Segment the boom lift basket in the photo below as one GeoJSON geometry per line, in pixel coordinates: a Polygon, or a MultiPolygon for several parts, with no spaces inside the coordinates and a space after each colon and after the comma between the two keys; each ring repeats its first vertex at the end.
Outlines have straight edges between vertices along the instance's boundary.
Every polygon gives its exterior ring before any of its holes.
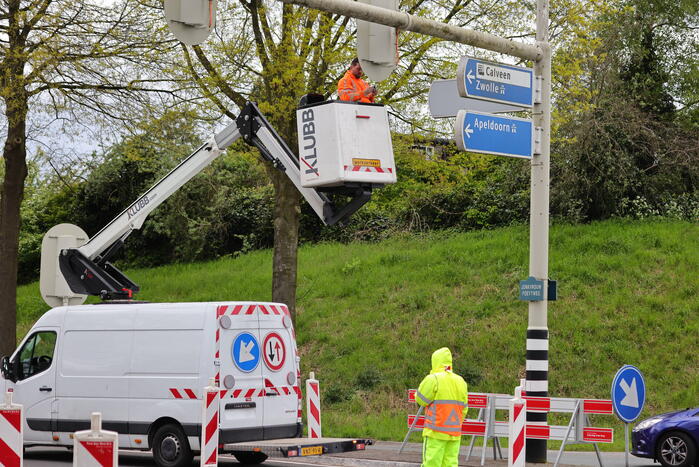
{"type": "Polygon", "coordinates": [[[358,103],[339,101],[327,101],[300,107],[297,111],[297,120],[301,181],[302,187],[323,189],[339,187],[358,186],[378,187],[396,182],[396,172],[387,112],[383,105],[358,103]]]}

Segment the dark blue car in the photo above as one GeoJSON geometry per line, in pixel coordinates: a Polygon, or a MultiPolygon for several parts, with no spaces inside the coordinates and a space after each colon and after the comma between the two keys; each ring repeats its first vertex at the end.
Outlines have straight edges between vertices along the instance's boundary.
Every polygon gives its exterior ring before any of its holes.
{"type": "Polygon", "coordinates": [[[699,407],[688,409],[655,416],[642,421],[635,426],[632,433],[632,440],[631,453],[638,457],[651,458],[659,462],[665,467],[688,467],[696,464],[697,458],[697,448],[699,444],[699,407]]]}

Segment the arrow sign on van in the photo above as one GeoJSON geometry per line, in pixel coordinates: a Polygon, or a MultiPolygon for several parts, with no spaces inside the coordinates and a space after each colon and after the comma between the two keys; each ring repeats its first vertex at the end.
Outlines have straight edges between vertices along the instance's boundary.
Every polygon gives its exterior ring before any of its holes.
{"type": "Polygon", "coordinates": [[[252,340],[246,343],[242,343],[240,347],[239,360],[240,363],[249,362],[247,361],[255,360],[255,358],[252,354],[252,350],[256,344],[252,340]]]}
{"type": "Polygon", "coordinates": [[[242,332],[234,339],[231,351],[232,358],[237,368],[244,372],[251,372],[258,366],[260,358],[260,347],[258,342],[254,335],[249,332],[242,332]]]}
{"type": "Polygon", "coordinates": [[[531,108],[533,104],[533,69],[491,62],[469,57],[462,57],[457,70],[457,85],[461,96],[515,105],[525,108],[531,108]]]}
{"type": "Polygon", "coordinates": [[[286,351],[282,337],[276,332],[270,332],[264,339],[263,347],[269,351],[264,353],[264,361],[268,368],[273,371],[280,371],[285,362],[286,351]]]}

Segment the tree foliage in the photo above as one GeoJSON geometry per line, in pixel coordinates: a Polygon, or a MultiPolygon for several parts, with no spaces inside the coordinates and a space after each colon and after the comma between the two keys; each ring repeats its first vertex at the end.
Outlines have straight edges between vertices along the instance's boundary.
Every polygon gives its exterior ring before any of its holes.
{"type": "Polygon", "coordinates": [[[622,213],[631,200],[642,200],[658,207],[676,197],[697,191],[699,151],[697,127],[693,123],[698,107],[688,96],[685,83],[692,80],[699,46],[697,8],[690,3],[636,0],[626,0],[622,2],[592,2],[595,7],[579,17],[577,29],[558,50],[555,59],[556,98],[553,149],[553,211],[577,219],[599,219],[622,213]]]}
{"type": "Polygon", "coordinates": [[[15,339],[15,306],[20,210],[27,173],[27,137],[32,128],[27,126],[32,112],[41,113],[49,119],[75,119],[77,108],[85,108],[113,118],[121,117],[125,109],[132,108],[137,101],[138,91],[168,93],[168,88],[159,89],[160,78],[132,73],[134,64],[143,67],[151,63],[157,50],[159,34],[152,28],[153,16],[141,10],[135,0],[123,0],[108,7],[97,1],[63,2],[52,0],[3,0],[0,4],[0,97],[5,118],[4,174],[0,197],[0,283],[0,316],[5,324],[0,332],[0,354],[11,352],[15,339]]]}
{"type": "MultiPolygon", "coordinates": [[[[126,122],[131,135],[92,156],[83,178],[42,172],[42,165],[29,165],[23,216],[21,278],[35,279],[40,238],[50,226],[63,221],[78,223],[92,235],[201,142],[196,120],[235,116],[247,100],[254,100],[292,149],[295,136],[294,110],[301,95],[312,91],[331,97],[354,52],[354,21],[270,0],[222,1],[217,29],[204,45],[189,48],[169,38],[163,26],[160,2],[124,0],[106,13],[94,4],[60,4],[49,1],[4,0],[0,21],[0,44],[4,45],[2,89],[9,132],[26,135],[27,117],[32,112],[77,120],[80,107],[126,122]],[[133,107],[150,103],[155,92],[164,100],[173,95],[191,101],[191,112],[167,111],[155,118],[142,112],[132,121],[133,107]],[[19,23],[34,27],[22,44],[19,23]],[[46,4],[45,18],[24,24],[46,4]],[[18,63],[24,64],[20,74],[7,73],[18,63]]],[[[294,305],[296,250],[298,241],[373,240],[398,232],[444,228],[475,229],[526,221],[529,208],[529,166],[521,160],[462,154],[448,148],[446,160],[426,160],[413,136],[428,140],[451,124],[433,121],[425,111],[427,91],[433,78],[453,78],[459,54],[502,58],[416,34],[399,34],[400,59],[396,72],[379,86],[379,101],[390,107],[394,144],[400,182],[375,192],[373,201],[356,214],[347,225],[323,229],[312,211],[299,203],[298,195],[283,173],[259,163],[252,149],[242,144],[231,149],[151,215],[141,232],[134,234],[125,247],[126,265],[147,265],[207,259],[259,247],[275,247],[273,299],[294,305]]],[[[554,42],[554,119],[552,155],[552,215],[569,220],[594,220],[616,215],[667,214],[696,219],[699,208],[697,185],[699,149],[699,42],[697,38],[697,3],[689,0],[557,0],[552,3],[551,35],[554,42]]],[[[425,17],[530,42],[534,1],[404,0],[400,9],[425,17]]],[[[21,200],[26,147],[7,137],[5,156],[3,202],[21,200]]],[[[40,160],[51,161],[56,155],[45,153],[40,160]]],[[[4,249],[13,239],[1,238],[4,249]]]]}

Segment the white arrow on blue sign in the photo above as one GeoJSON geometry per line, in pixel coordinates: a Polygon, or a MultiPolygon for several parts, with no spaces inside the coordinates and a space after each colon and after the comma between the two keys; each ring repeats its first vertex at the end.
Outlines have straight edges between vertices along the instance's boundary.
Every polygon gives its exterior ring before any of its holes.
{"type": "Polygon", "coordinates": [[[455,125],[455,140],[459,149],[466,151],[531,159],[533,152],[533,125],[531,120],[522,118],[498,116],[486,113],[462,110],[458,112],[455,125]]]}
{"type": "Polygon", "coordinates": [[[644,407],[646,392],[644,379],[639,369],[630,365],[624,365],[616,374],[612,384],[611,394],[614,410],[618,417],[626,423],[630,423],[637,419],[644,407]]]}
{"type": "Polygon", "coordinates": [[[254,335],[248,332],[241,332],[234,340],[231,350],[233,360],[236,366],[242,371],[248,373],[256,369],[259,363],[260,357],[260,347],[258,342],[254,335]]]}
{"type": "Polygon", "coordinates": [[[490,62],[469,57],[462,57],[457,70],[457,84],[460,96],[474,98],[515,105],[525,108],[531,108],[533,104],[533,69],[490,62]]]}

